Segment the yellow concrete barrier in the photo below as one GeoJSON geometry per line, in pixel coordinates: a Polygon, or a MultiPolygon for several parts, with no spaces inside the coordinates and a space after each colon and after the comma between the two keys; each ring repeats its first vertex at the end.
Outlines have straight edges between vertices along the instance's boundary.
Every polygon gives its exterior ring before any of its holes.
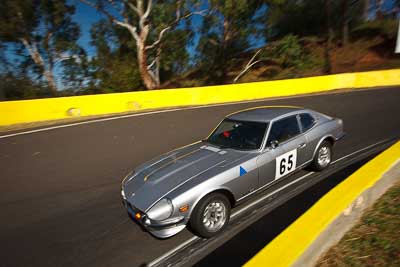
{"type": "Polygon", "coordinates": [[[272,266],[276,267],[285,266],[292,266],[296,261],[328,226],[364,192],[376,184],[388,170],[398,162],[400,158],[400,142],[398,142],[367,163],[341,183],[325,195],[306,212],[279,235],[243,266],[245,267],[266,266],[272,266]]]}
{"type": "Polygon", "coordinates": [[[312,93],[344,88],[356,88],[400,85],[400,68],[395,70],[377,71],[358,73],[352,73],[284,80],[248,83],[228,85],[178,89],[160,90],[81,96],[66,97],[43,99],[0,102],[0,126],[40,121],[62,119],[79,116],[100,115],[124,112],[185,106],[201,105],[276,97],[312,93]]]}

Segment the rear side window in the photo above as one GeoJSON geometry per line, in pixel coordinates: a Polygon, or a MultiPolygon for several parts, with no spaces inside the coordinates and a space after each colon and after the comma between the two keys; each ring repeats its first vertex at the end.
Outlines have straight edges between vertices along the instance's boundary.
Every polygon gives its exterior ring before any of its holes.
{"type": "Polygon", "coordinates": [[[300,114],[300,120],[302,125],[303,131],[304,132],[308,130],[313,127],[314,123],[315,123],[315,119],[309,114],[307,113],[303,113],[305,114],[300,114]]]}
{"type": "Polygon", "coordinates": [[[272,141],[277,141],[281,143],[294,137],[300,133],[300,131],[298,123],[296,116],[291,116],[293,117],[286,118],[273,123],[269,135],[267,144],[269,145],[272,141]]]}

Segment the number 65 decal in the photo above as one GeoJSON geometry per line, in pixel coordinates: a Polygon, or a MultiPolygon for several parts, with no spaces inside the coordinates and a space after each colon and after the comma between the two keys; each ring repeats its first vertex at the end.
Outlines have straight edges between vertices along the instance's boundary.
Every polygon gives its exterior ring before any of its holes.
{"type": "Polygon", "coordinates": [[[293,150],[288,152],[276,158],[276,166],[275,179],[277,179],[291,172],[296,168],[297,154],[297,148],[293,150]]]}

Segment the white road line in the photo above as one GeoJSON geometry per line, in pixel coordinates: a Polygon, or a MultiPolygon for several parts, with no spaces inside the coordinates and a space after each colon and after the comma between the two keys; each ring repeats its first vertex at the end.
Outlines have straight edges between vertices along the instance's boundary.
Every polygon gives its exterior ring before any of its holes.
{"type": "MultiPolygon", "coordinates": [[[[206,105],[189,107],[174,108],[162,110],[131,114],[114,116],[105,118],[95,119],[92,120],[66,124],[48,127],[32,130],[25,131],[9,134],[4,135],[0,135],[0,139],[5,138],[21,135],[31,134],[34,133],[52,130],[69,127],[77,126],[81,125],[94,123],[114,120],[133,117],[170,112],[180,111],[185,110],[189,110],[214,107],[232,105],[237,105],[249,103],[253,103],[285,99],[300,98],[311,97],[315,96],[331,94],[339,94],[344,92],[328,91],[326,92],[314,93],[307,95],[285,96],[284,97],[268,98],[244,101],[227,103],[223,103],[206,105]]],[[[367,88],[365,89],[360,89],[356,91],[349,91],[352,92],[358,92],[362,91],[375,90],[373,89],[367,88]]]]}
{"type": "Polygon", "coordinates": [[[193,237],[184,242],[180,245],[169,251],[163,255],[157,258],[147,265],[148,266],[150,267],[155,265],[157,264],[174,253],[175,252],[179,250],[189,244],[201,238],[194,236],[193,237]]]}
{"type": "Polygon", "coordinates": [[[149,112],[131,114],[105,118],[91,120],[89,121],[84,121],[75,123],[71,123],[67,124],[54,126],[43,128],[32,130],[14,133],[0,136],[0,139],[3,138],[11,137],[21,135],[29,134],[39,132],[47,131],[56,129],[69,127],[81,125],[94,123],[108,121],[126,118],[132,117],[149,115],[154,114],[169,112],[181,110],[182,109],[171,109],[169,110],[164,110],[149,112]]]}
{"type": "Polygon", "coordinates": [[[384,143],[390,140],[391,139],[385,139],[383,140],[378,142],[363,148],[359,150],[353,152],[334,161],[331,163],[333,164],[340,161],[353,155],[364,150],[366,150],[374,146],[378,145],[382,143],[384,143]]]}
{"type": "MultiPolygon", "coordinates": [[[[310,172],[276,190],[247,205],[231,214],[231,218],[233,218],[240,214],[269,197],[290,186],[291,185],[300,181],[315,173],[316,172],[310,172]]],[[[148,264],[149,267],[153,266],[157,264],[171,255],[182,248],[201,238],[197,237],[197,236],[193,236],[193,237],[184,242],[180,245],[169,251],[163,255],[157,258],[148,264]]],[[[368,149],[372,147],[383,143],[388,141],[390,139],[383,140],[363,148],[353,152],[336,160],[331,163],[333,164],[339,162],[353,155],[368,149]]]]}

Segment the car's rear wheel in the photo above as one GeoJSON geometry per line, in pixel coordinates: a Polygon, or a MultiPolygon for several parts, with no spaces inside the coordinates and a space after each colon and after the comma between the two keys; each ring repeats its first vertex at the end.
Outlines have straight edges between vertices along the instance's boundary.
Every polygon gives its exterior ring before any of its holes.
{"type": "Polygon", "coordinates": [[[317,150],[311,165],[311,168],[316,171],[320,171],[328,167],[330,164],[332,160],[332,146],[331,142],[324,140],[319,146],[317,150]]]}
{"type": "Polygon", "coordinates": [[[213,193],[206,196],[198,203],[193,211],[190,221],[190,225],[194,232],[198,235],[205,238],[209,238],[219,233],[224,230],[227,225],[229,221],[231,207],[228,198],[224,194],[218,193],[213,193]]]}

